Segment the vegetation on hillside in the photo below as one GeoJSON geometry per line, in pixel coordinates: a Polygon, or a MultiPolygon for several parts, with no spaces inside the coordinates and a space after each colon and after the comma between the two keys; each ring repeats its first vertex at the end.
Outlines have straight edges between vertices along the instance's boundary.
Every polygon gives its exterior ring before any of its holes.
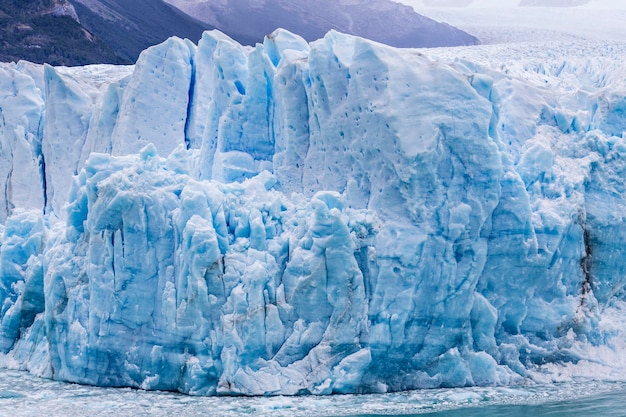
{"type": "Polygon", "coordinates": [[[199,22],[172,6],[160,0],[99,0],[88,3],[98,7],[87,7],[85,1],[70,0],[79,16],[82,25],[104,42],[115,50],[116,54],[128,63],[134,63],[142,50],[162,42],[171,36],[176,36],[198,42],[204,30],[213,28],[208,24],[199,22]],[[118,19],[112,19],[108,16],[118,16],[118,19]]]}
{"type": "Polygon", "coordinates": [[[54,15],[53,10],[61,2],[53,0],[3,0],[0,4],[0,61],[17,61],[22,59],[38,63],[48,63],[54,65],[83,65],[96,62],[105,63],[123,63],[122,59],[117,56],[113,50],[88,31],[69,15],[54,15]]]}

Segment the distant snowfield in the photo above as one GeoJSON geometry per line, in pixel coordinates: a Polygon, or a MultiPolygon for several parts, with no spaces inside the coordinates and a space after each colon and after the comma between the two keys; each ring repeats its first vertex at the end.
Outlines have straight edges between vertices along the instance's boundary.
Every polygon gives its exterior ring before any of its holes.
{"type": "Polygon", "coordinates": [[[434,4],[425,0],[402,0],[401,2],[411,6],[418,12],[439,21],[443,21],[477,36],[483,44],[583,39],[596,40],[626,40],[626,2],[606,0],[598,0],[576,7],[515,7],[519,0],[475,0],[466,7],[429,7],[425,5],[434,4]]]}
{"type": "MultiPolygon", "coordinates": [[[[399,2],[405,4],[416,7],[453,7],[460,8],[464,7],[471,8],[505,8],[517,7],[524,0],[399,0],[399,2]]],[[[626,9],[626,4],[621,0],[535,0],[535,2],[544,6],[552,6],[561,4],[563,8],[565,4],[580,3],[575,7],[580,8],[611,9],[626,9]]]]}

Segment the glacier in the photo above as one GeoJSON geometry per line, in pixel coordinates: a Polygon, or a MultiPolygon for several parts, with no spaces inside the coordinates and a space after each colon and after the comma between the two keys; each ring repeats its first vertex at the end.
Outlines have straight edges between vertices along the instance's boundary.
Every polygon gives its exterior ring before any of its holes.
{"type": "Polygon", "coordinates": [[[626,46],[619,42],[546,45],[491,46],[437,50],[397,49],[333,31],[312,44],[281,29],[254,47],[243,47],[218,31],[205,32],[198,44],[174,38],[143,52],[135,66],[50,67],[26,63],[0,64],[0,222],[0,329],[0,364],[57,380],[104,386],[125,386],[202,395],[282,395],[387,392],[422,388],[519,384],[550,379],[558,367],[596,362],[611,368],[608,359],[593,356],[601,347],[622,354],[614,325],[605,322],[624,302],[626,239],[626,137],[626,65],[621,61],[626,46]]]}

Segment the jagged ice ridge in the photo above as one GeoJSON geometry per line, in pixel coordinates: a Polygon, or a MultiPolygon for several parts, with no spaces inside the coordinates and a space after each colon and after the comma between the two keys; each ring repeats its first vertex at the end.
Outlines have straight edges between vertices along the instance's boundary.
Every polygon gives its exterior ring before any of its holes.
{"type": "MultiPolygon", "coordinates": [[[[603,312],[623,296],[626,243],[625,209],[626,99],[623,64],[614,57],[578,57],[571,63],[553,60],[492,65],[475,52],[400,50],[334,32],[310,44],[287,32],[279,30],[253,48],[243,47],[219,32],[206,32],[198,45],[175,38],[144,51],[135,67],[52,68],[23,63],[0,65],[0,190],[0,219],[4,223],[0,251],[0,347],[3,364],[60,380],[106,386],[129,386],[204,395],[225,394],[268,395],[277,394],[379,392],[430,387],[506,384],[535,380],[545,364],[590,360],[586,346],[609,345],[612,335],[599,325],[603,312]]],[[[617,57],[624,46],[610,45],[617,57]]]]}

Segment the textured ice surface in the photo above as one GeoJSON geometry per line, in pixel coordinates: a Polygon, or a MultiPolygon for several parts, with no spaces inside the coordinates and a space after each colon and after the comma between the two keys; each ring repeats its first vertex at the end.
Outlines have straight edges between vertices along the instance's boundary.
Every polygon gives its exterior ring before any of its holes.
{"type": "Polygon", "coordinates": [[[564,378],[565,364],[599,362],[599,368],[611,370],[624,350],[612,340],[620,314],[613,312],[626,284],[623,258],[626,253],[625,192],[626,71],[622,60],[626,47],[620,43],[536,44],[465,49],[399,50],[334,32],[311,44],[280,30],[254,48],[244,48],[222,34],[208,31],[197,46],[175,38],[144,52],[134,68],[91,67],[76,70],[6,63],[2,102],[3,173],[20,163],[25,180],[15,193],[15,175],[3,174],[5,224],[0,252],[3,363],[55,379],[106,386],[128,386],[202,394],[273,394],[386,392],[413,388],[508,384],[564,378]]]}

